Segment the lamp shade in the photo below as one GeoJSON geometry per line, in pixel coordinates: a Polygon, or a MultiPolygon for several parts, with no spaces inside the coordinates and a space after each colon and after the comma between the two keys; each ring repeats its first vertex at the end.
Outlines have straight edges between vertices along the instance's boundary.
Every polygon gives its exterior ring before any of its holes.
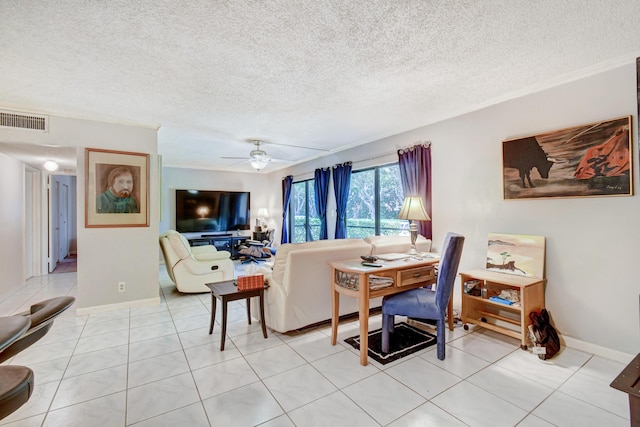
{"type": "Polygon", "coordinates": [[[269,213],[267,209],[268,208],[260,208],[258,212],[258,218],[260,218],[264,219],[269,218],[269,213]]]}
{"type": "Polygon", "coordinates": [[[398,216],[398,219],[412,220],[429,221],[431,220],[424,207],[421,197],[417,196],[407,196],[404,200],[403,205],[398,216]]]}

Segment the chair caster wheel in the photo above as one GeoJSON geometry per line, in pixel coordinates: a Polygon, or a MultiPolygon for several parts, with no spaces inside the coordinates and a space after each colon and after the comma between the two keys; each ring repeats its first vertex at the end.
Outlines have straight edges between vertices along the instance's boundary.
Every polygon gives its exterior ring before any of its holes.
{"type": "Polygon", "coordinates": [[[523,350],[527,350],[528,346],[527,348],[527,345],[522,345],[519,347],[523,350]]]}
{"type": "Polygon", "coordinates": [[[469,330],[469,326],[466,324],[464,324],[463,327],[464,330],[469,330]]]}

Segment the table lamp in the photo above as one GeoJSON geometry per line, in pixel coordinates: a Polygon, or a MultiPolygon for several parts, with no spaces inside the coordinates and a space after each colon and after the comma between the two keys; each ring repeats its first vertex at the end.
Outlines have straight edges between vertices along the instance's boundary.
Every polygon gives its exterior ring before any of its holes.
{"type": "Polygon", "coordinates": [[[264,227],[266,223],[266,219],[269,218],[269,213],[267,209],[268,208],[260,208],[258,212],[258,218],[260,221],[260,225],[262,229],[266,228],[264,227]]]}
{"type": "Polygon", "coordinates": [[[411,247],[409,254],[413,255],[417,254],[416,247],[415,245],[418,233],[417,225],[414,221],[418,220],[423,221],[429,221],[431,220],[425,209],[420,196],[407,196],[404,200],[403,205],[397,219],[404,219],[410,221],[410,229],[411,247]]]}

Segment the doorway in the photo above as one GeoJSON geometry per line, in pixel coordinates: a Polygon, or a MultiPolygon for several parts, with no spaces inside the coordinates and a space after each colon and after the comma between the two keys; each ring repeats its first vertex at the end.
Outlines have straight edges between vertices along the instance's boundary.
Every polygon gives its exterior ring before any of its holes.
{"type": "Polygon", "coordinates": [[[77,271],[76,222],[76,177],[65,175],[50,175],[51,182],[50,207],[49,213],[50,223],[50,256],[51,264],[49,268],[49,272],[54,273],[77,271]]]}

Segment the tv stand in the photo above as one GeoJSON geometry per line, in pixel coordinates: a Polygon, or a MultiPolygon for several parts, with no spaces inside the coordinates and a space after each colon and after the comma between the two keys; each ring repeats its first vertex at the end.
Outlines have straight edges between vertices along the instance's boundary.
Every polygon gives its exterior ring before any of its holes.
{"type": "Polygon", "coordinates": [[[224,250],[231,253],[231,259],[237,259],[240,257],[239,250],[239,246],[245,243],[250,238],[246,236],[233,236],[230,234],[211,234],[207,235],[205,234],[198,238],[192,238],[188,239],[191,246],[196,246],[211,245],[215,246],[217,250],[224,250]]]}

